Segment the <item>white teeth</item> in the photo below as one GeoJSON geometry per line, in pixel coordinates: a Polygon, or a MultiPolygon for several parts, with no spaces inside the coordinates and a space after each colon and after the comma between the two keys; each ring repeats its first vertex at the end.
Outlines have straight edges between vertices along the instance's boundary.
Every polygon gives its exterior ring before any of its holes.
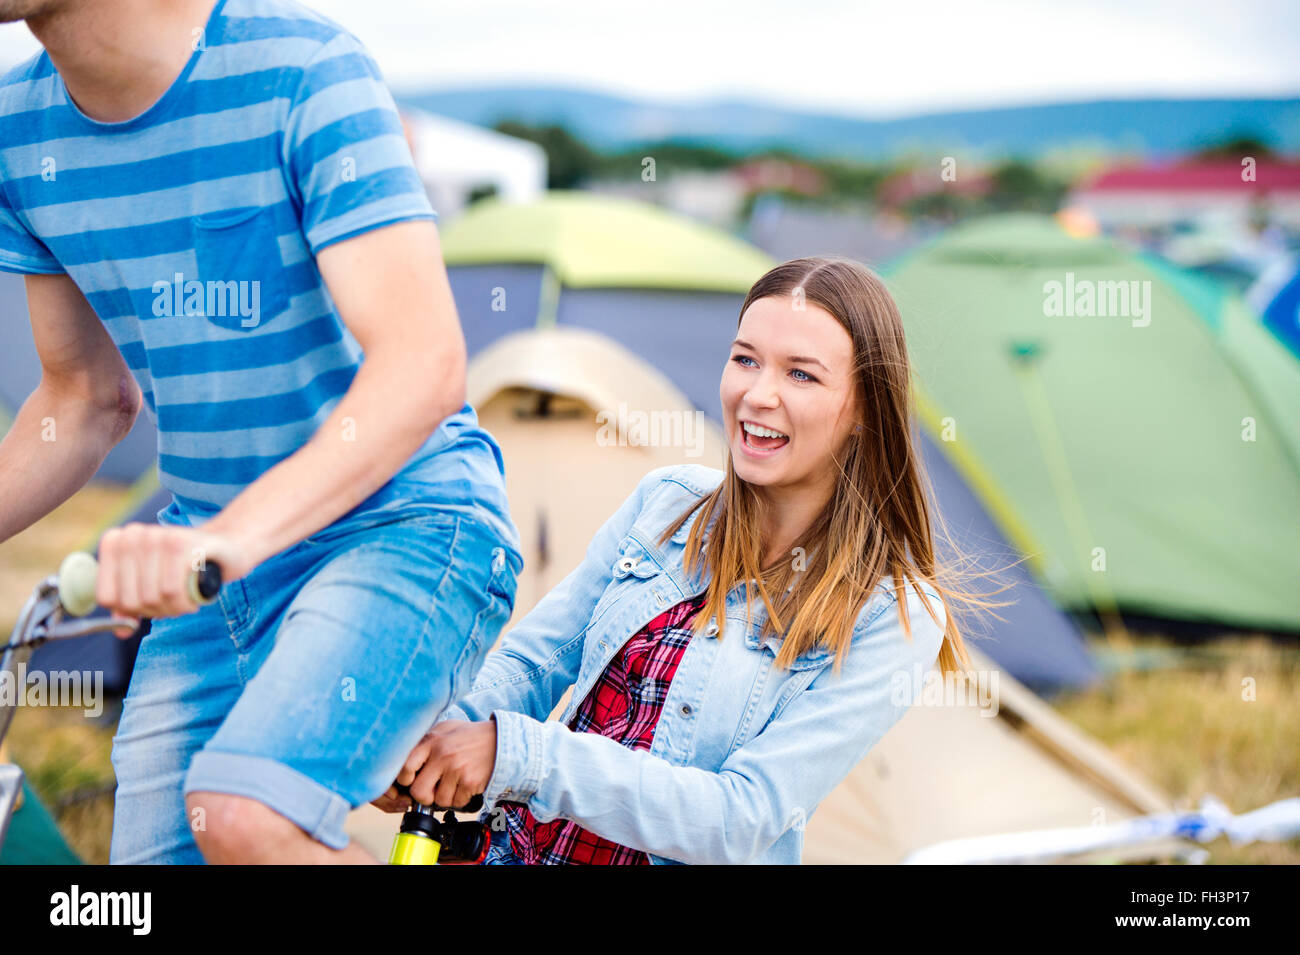
{"type": "Polygon", "coordinates": [[[759,437],[776,438],[788,438],[788,436],[780,432],[755,425],[749,422],[743,422],[742,425],[744,430],[748,433],[759,437]]]}

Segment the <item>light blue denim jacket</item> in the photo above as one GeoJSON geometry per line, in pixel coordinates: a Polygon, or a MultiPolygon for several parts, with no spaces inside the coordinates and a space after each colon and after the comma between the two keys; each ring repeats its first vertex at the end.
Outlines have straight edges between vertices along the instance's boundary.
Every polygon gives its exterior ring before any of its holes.
{"type": "MultiPolygon", "coordinates": [[[[563,816],[604,838],[647,852],[653,863],[800,863],[804,825],[820,803],[906,711],[912,695],[899,693],[894,674],[926,673],[937,658],[943,633],[909,586],[910,642],[901,629],[890,578],[885,579],[860,614],[840,673],[833,673],[833,654],[823,648],[804,653],[785,671],[774,666],[780,636],[758,637],[766,611],[756,599],[748,627],[741,586],[728,595],[727,624],[720,640],[715,620],[689,642],[670,685],[649,752],[633,750],[599,734],[572,732],[566,725],[608,664],[630,637],[667,608],[706,589],[701,570],[688,577],[683,566],[684,543],[698,512],[662,547],[655,543],[662,532],[688,505],[718,486],[723,472],[694,464],[653,470],[595,536],[583,562],[511,629],[484,663],[470,690],[442,719],[486,720],[494,714],[498,726],[495,766],[483,797],[488,808],[501,801],[525,803],[541,823],[563,816]],[[559,722],[546,719],[571,683],[572,697],[559,722]]],[[[940,622],[945,617],[936,593],[926,589],[940,622]]]]}

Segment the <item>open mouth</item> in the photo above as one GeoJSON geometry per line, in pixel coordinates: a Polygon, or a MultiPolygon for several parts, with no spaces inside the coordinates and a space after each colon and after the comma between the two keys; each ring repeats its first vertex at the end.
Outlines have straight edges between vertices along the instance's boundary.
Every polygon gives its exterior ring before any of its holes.
{"type": "Polygon", "coordinates": [[[741,421],[743,442],[747,449],[757,453],[768,453],[776,451],[789,443],[789,436],[781,432],[746,421],[741,421]]]}

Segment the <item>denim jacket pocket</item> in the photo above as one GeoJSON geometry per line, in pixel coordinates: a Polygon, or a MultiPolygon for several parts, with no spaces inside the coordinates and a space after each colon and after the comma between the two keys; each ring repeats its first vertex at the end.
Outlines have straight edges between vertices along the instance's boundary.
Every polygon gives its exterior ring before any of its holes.
{"type": "Polygon", "coordinates": [[[619,554],[611,568],[611,575],[616,580],[624,580],[630,575],[643,580],[650,579],[663,571],[660,565],[651,557],[638,539],[630,535],[620,543],[619,554]]]}
{"type": "MultiPolygon", "coordinates": [[[[831,649],[819,645],[804,651],[791,662],[788,670],[795,672],[822,667],[832,661],[834,655],[831,649]]],[[[755,650],[763,648],[770,652],[773,660],[779,655],[783,644],[782,638],[772,633],[760,635],[752,628],[746,635],[748,645],[755,650]]]]}
{"type": "Polygon", "coordinates": [[[203,299],[202,316],[219,327],[247,333],[264,326],[289,307],[289,298],[280,249],[274,226],[273,210],[254,207],[193,217],[195,253],[203,299]]]}
{"type": "Polygon", "coordinates": [[[590,622],[594,623],[617,602],[636,591],[637,586],[662,574],[662,568],[649,554],[637,538],[629,535],[620,542],[618,554],[609,569],[609,580],[593,610],[590,622]]]}

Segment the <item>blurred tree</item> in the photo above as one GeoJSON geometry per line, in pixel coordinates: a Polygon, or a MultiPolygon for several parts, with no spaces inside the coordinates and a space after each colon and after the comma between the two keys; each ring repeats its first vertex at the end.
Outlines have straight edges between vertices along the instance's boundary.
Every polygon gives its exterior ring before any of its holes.
{"type": "Polygon", "coordinates": [[[994,168],[990,174],[991,186],[986,202],[990,209],[1000,211],[1018,210],[1023,211],[1054,212],[1059,208],[1062,199],[1069,187],[1068,183],[1042,172],[1034,165],[1021,160],[1008,160],[994,168]]]}
{"type": "Polygon", "coordinates": [[[597,170],[601,175],[611,178],[641,178],[644,158],[651,157],[655,160],[656,178],[661,178],[673,170],[719,170],[729,168],[741,161],[740,157],[718,147],[688,140],[670,139],[605,154],[597,159],[597,170]]]}
{"type": "Polygon", "coordinates": [[[828,198],[834,201],[849,200],[853,201],[874,200],[878,186],[888,177],[890,170],[885,165],[872,165],[841,160],[832,160],[815,164],[826,178],[827,186],[826,192],[828,198]]]}
{"type": "Polygon", "coordinates": [[[903,204],[901,211],[910,219],[926,219],[944,223],[952,223],[978,212],[982,204],[980,200],[950,192],[938,190],[909,200],[903,204]]]}
{"type": "Polygon", "coordinates": [[[497,122],[494,128],[501,133],[536,143],[542,147],[546,153],[548,162],[548,189],[568,189],[577,187],[595,171],[598,157],[585,143],[577,138],[564,127],[557,125],[535,126],[512,120],[497,122]]]}
{"type": "Polygon", "coordinates": [[[467,207],[481,200],[494,197],[499,192],[495,183],[489,183],[472,188],[468,195],[466,202],[467,207]]]}
{"type": "Polygon", "coordinates": [[[1210,145],[1196,154],[1196,158],[1203,160],[1222,160],[1239,161],[1244,156],[1250,156],[1259,159],[1273,158],[1275,154],[1270,146],[1256,134],[1250,132],[1234,131],[1219,143],[1210,145]]]}

